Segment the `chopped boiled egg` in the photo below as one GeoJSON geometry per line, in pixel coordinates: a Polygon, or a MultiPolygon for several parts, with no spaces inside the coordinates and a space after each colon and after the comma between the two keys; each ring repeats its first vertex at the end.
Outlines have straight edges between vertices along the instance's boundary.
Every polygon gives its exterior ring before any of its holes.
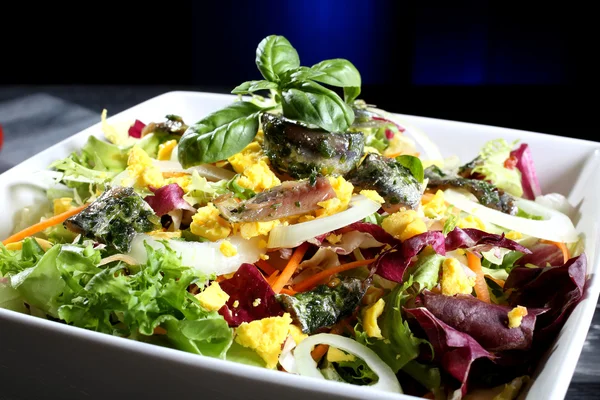
{"type": "Polygon", "coordinates": [[[462,218],[459,219],[456,226],[462,229],[469,228],[473,228],[481,230],[486,230],[486,227],[482,220],[472,215],[469,215],[469,216],[462,218]]]}
{"type": "Polygon", "coordinates": [[[269,161],[267,156],[263,152],[258,142],[253,142],[240,152],[230,157],[228,161],[236,172],[242,175],[236,182],[241,186],[250,189],[256,192],[261,192],[265,190],[281,184],[281,182],[269,167],[269,161]]]}
{"type": "Polygon", "coordinates": [[[347,209],[351,199],[354,187],[351,183],[347,181],[341,176],[336,177],[328,176],[328,179],[336,195],[336,197],[317,203],[323,209],[315,211],[316,217],[323,217],[332,215],[343,211],[347,209]]]}
{"type": "Polygon", "coordinates": [[[54,215],[57,215],[65,212],[75,207],[72,204],[73,199],[69,197],[62,197],[64,198],[60,198],[54,199],[53,204],[53,209],[54,215]]]}
{"type": "Polygon", "coordinates": [[[330,346],[327,353],[327,361],[332,362],[338,362],[336,363],[342,362],[351,361],[350,362],[355,360],[355,356],[351,354],[347,353],[332,346],[330,346]]]}
{"type": "Polygon", "coordinates": [[[207,239],[213,241],[226,238],[231,232],[231,228],[228,222],[220,216],[219,210],[210,201],[206,206],[199,208],[196,213],[192,217],[192,222],[190,225],[191,232],[196,235],[207,239]]]}
{"type": "Polygon", "coordinates": [[[282,223],[278,220],[271,220],[273,221],[253,222],[249,222],[234,224],[234,231],[239,233],[243,238],[248,239],[259,236],[266,235],[276,226],[282,223]]]}
{"type": "Polygon", "coordinates": [[[230,296],[225,292],[221,288],[218,282],[214,281],[201,292],[195,295],[196,298],[204,308],[210,311],[218,311],[228,301],[230,296]]]}
{"type": "Polygon", "coordinates": [[[456,258],[446,258],[442,264],[442,277],[440,282],[443,295],[452,296],[456,294],[471,294],[475,283],[475,277],[468,277],[465,272],[461,263],[456,258]]]}
{"type": "Polygon", "coordinates": [[[438,218],[443,216],[448,208],[444,198],[444,193],[442,190],[438,190],[433,197],[423,202],[422,207],[424,215],[429,218],[438,218]]]}
{"type": "Polygon", "coordinates": [[[377,319],[381,316],[384,310],[385,306],[385,302],[382,297],[378,301],[366,308],[362,312],[362,323],[365,331],[369,337],[383,338],[380,327],[378,325],[377,319]]]}
{"type": "Polygon", "coordinates": [[[232,243],[227,240],[223,240],[225,241],[222,241],[219,248],[222,254],[228,257],[231,257],[237,255],[237,248],[231,244],[232,243]]]}
{"type": "Polygon", "coordinates": [[[127,164],[127,170],[129,175],[127,184],[141,188],[151,186],[155,188],[159,188],[165,185],[162,173],[158,167],[153,164],[152,159],[143,149],[135,145],[129,152],[127,164]]]}
{"type": "Polygon", "coordinates": [[[417,212],[413,210],[407,210],[405,211],[399,211],[390,215],[384,219],[381,226],[387,232],[396,238],[402,241],[406,240],[416,235],[423,233],[427,231],[427,227],[424,220],[420,218],[417,212]]]}
{"type": "Polygon", "coordinates": [[[173,139],[165,142],[159,145],[157,156],[158,161],[159,160],[170,160],[173,149],[177,146],[178,142],[177,141],[173,139]]]}
{"type": "Polygon", "coordinates": [[[507,239],[514,240],[518,240],[523,238],[523,234],[519,232],[515,231],[509,231],[509,232],[505,234],[505,236],[507,239]]]}
{"type": "Polygon", "coordinates": [[[528,312],[527,313],[527,308],[519,305],[508,312],[508,324],[509,328],[517,328],[521,325],[523,317],[527,316],[528,312]]]}
{"type": "Polygon", "coordinates": [[[374,190],[361,190],[359,194],[363,195],[368,198],[381,204],[382,204],[386,201],[378,194],[378,192],[374,190]]]}
{"type": "Polygon", "coordinates": [[[266,362],[266,368],[272,369],[277,366],[279,356],[282,349],[282,345],[290,332],[290,327],[292,323],[292,319],[289,313],[284,313],[284,316],[269,317],[253,321],[249,323],[244,322],[237,327],[235,341],[243,346],[254,350],[266,362]]]}

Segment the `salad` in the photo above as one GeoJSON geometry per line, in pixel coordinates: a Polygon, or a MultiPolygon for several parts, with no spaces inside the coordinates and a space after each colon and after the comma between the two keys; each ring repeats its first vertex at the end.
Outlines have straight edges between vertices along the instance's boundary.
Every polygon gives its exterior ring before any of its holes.
{"type": "Polygon", "coordinates": [[[542,193],[528,144],[495,139],[472,151],[472,159],[445,158],[425,133],[361,99],[361,76],[352,63],[344,59],[328,59],[310,67],[302,66],[297,52],[285,37],[273,35],[263,39],[256,50],[256,64],[264,80],[244,82],[232,90],[238,99],[198,121],[186,121],[173,110],[161,120],[108,123],[106,109],[101,116],[101,135],[91,135],[83,147],[40,172],[53,179],[46,191],[48,201],[20,211],[13,234],[0,244],[0,306],[60,323],[183,351],[279,371],[431,399],[491,398],[512,400],[521,392],[583,293],[587,268],[583,240],[572,224],[573,208],[561,193],[542,193]]]}

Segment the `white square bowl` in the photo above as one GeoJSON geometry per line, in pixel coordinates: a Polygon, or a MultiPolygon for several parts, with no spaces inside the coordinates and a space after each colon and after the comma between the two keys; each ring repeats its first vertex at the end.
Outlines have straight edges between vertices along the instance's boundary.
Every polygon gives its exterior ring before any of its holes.
{"type": "MultiPolygon", "coordinates": [[[[262,399],[328,399],[333,397],[347,399],[373,398],[388,399],[414,399],[412,396],[388,394],[368,388],[298,376],[192,354],[95,332],[7,310],[0,310],[0,391],[20,398],[76,398],[99,399],[130,396],[167,399],[194,396],[215,399],[253,398],[262,399]]],[[[528,400],[564,398],[579,357],[596,305],[600,289],[598,274],[600,266],[600,143],[517,130],[399,114],[404,120],[425,132],[440,148],[444,156],[457,155],[463,161],[470,161],[486,141],[497,138],[529,143],[544,193],[557,192],[564,194],[579,211],[575,227],[585,235],[589,279],[584,298],[576,307],[540,366],[523,396],[528,400]]],[[[80,149],[90,135],[103,136],[99,123],[51,147],[0,175],[0,238],[8,237],[13,228],[16,212],[26,206],[34,206],[45,199],[41,184],[34,174],[46,168],[53,161],[80,149]]],[[[161,120],[168,113],[180,115],[190,124],[233,101],[236,96],[210,93],[177,91],[165,93],[111,117],[108,121],[161,120]]]]}

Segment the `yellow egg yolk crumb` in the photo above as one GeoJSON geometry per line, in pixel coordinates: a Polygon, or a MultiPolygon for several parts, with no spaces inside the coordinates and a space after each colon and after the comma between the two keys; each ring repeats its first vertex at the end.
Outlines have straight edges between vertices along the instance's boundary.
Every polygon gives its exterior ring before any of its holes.
{"type": "Polygon", "coordinates": [[[384,230],[396,238],[402,241],[406,240],[416,235],[423,233],[427,231],[427,227],[423,219],[419,217],[416,211],[412,210],[408,210],[404,211],[399,211],[392,214],[383,220],[382,225],[381,225],[384,230]]]}
{"type": "Polygon", "coordinates": [[[446,258],[442,265],[442,270],[441,287],[443,295],[452,296],[456,294],[471,294],[475,283],[475,277],[471,278],[467,276],[460,262],[454,258],[446,258]]]}
{"type": "Polygon", "coordinates": [[[229,158],[228,161],[236,172],[242,175],[236,182],[241,186],[250,189],[256,192],[261,192],[265,190],[281,184],[281,182],[270,168],[268,157],[263,152],[258,142],[254,141],[249,144],[245,149],[229,158]]]}
{"type": "Polygon", "coordinates": [[[249,323],[244,322],[237,327],[235,341],[241,345],[254,350],[266,362],[266,368],[272,369],[276,367],[278,363],[278,359],[282,349],[282,345],[287,337],[292,321],[289,313],[284,313],[283,316],[264,318],[260,320],[255,320],[249,323]]]}
{"type": "Polygon", "coordinates": [[[347,181],[341,176],[336,177],[328,176],[328,179],[336,195],[336,197],[318,203],[316,204],[323,208],[315,211],[315,216],[320,217],[329,216],[346,210],[352,197],[354,187],[351,183],[347,181]]]}
{"type": "Polygon", "coordinates": [[[64,198],[60,198],[54,199],[53,204],[53,209],[54,215],[57,215],[65,212],[75,207],[72,204],[72,198],[68,197],[62,197],[64,198]]]}
{"type": "Polygon", "coordinates": [[[508,324],[509,328],[517,328],[521,325],[523,317],[527,316],[528,312],[527,313],[527,308],[519,305],[508,312],[508,324]]]}
{"type": "Polygon", "coordinates": [[[385,301],[381,298],[376,302],[362,311],[362,323],[365,331],[369,337],[383,338],[380,328],[378,325],[377,319],[381,316],[384,310],[385,305],[385,301]]]}
{"type": "Polygon", "coordinates": [[[444,192],[442,190],[438,190],[433,197],[428,200],[429,201],[424,202],[422,207],[424,215],[429,218],[438,218],[444,215],[447,209],[447,207],[444,196],[444,192]]]}
{"type": "Polygon", "coordinates": [[[173,149],[177,146],[178,142],[175,140],[169,140],[159,145],[158,149],[157,158],[159,160],[170,160],[172,153],[173,149]]]}
{"type": "Polygon", "coordinates": [[[225,292],[221,288],[218,282],[214,281],[201,292],[195,295],[196,298],[204,308],[210,311],[218,311],[228,301],[230,296],[225,292]]]}
{"type": "Polygon", "coordinates": [[[519,232],[515,231],[509,231],[509,232],[505,234],[505,236],[507,239],[514,240],[522,239],[523,238],[523,234],[519,232]]]}
{"type": "Polygon", "coordinates": [[[129,183],[139,188],[151,186],[155,188],[161,188],[165,183],[161,171],[152,162],[152,158],[141,148],[135,145],[129,152],[127,164],[127,170],[129,174],[129,183]]]}
{"type": "Polygon", "coordinates": [[[228,222],[220,216],[219,211],[210,201],[206,206],[199,208],[192,218],[192,222],[190,225],[190,229],[192,233],[212,241],[226,238],[231,233],[231,228],[228,222]]]}
{"type": "Polygon", "coordinates": [[[355,356],[353,354],[349,354],[345,352],[334,347],[330,346],[327,353],[327,361],[332,362],[338,362],[353,361],[355,360],[355,356]]]}
{"type": "Polygon", "coordinates": [[[219,249],[220,249],[221,253],[227,257],[231,257],[237,255],[237,248],[231,244],[228,240],[224,240],[220,245],[219,249]]]}
{"type": "Polygon", "coordinates": [[[378,192],[374,190],[361,190],[359,193],[364,196],[368,198],[381,204],[382,204],[386,201],[378,194],[378,192]]]}
{"type": "Polygon", "coordinates": [[[485,224],[477,217],[476,217],[472,215],[467,216],[467,217],[459,219],[456,226],[462,229],[471,228],[473,228],[481,230],[485,230],[486,228],[485,224]]]}

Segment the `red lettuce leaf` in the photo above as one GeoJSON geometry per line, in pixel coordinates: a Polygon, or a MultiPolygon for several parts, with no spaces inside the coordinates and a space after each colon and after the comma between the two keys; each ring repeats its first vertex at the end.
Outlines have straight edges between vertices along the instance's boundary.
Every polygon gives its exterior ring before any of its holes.
{"type": "Polygon", "coordinates": [[[376,240],[380,242],[392,245],[399,244],[400,241],[387,232],[380,226],[376,224],[372,223],[364,222],[356,222],[351,224],[344,228],[346,230],[355,230],[361,232],[370,234],[376,240]]]}
{"type": "Polygon", "coordinates": [[[162,216],[176,209],[186,209],[192,211],[196,211],[193,207],[183,199],[184,193],[183,189],[177,183],[173,183],[157,189],[152,187],[148,188],[155,194],[146,196],[144,199],[150,206],[158,216],[162,216]]]}
{"type": "Polygon", "coordinates": [[[460,382],[460,387],[463,397],[467,391],[467,383],[472,363],[476,360],[482,358],[486,358],[493,361],[495,357],[481,346],[474,338],[453,328],[442,321],[425,308],[419,307],[420,308],[404,309],[407,314],[415,318],[425,333],[434,350],[435,359],[449,374],[460,382]]]}
{"type": "Polygon", "coordinates": [[[495,352],[510,350],[529,350],[532,344],[537,315],[547,311],[543,309],[528,309],[528,314],[523,318],[520,326],[516,328],[508,328],[508,313],[513,307],[486,303],[470,295],[445,296],[428,291],[423,291],[424,306],[437,318],[459,331],[471,336],[488,351],[495,352]]]}
{"type": "Polygon", "coordinates": [[[133,125],[129,128],[128,133],[130,137],[139,138],[141,138],[142,130],[145,128],[146,124],[136,119],[133,125]]]}
{"type": "Polygon", "coordinates": [[[542,193],[529,147],[527,144],[523,143],[516,149],[511,152],[510,156],[515,157],[517,160],[516,168],[521,172],[521,182],[523,190],[523,198],[533,200],[542,193]]]}
{"type": "Polygon", "coordinates": [[[460,248],[472,248],[477,246],[482,250],[491,247],[500,247],[521,252],[525,254],[529,254],[532,252],[529,249],[512,240],[505,238],[504,233],[501,235],[494,234],[473,228],[468,228],[462,229],[457,227],[450,232],[449,232],[445,240],[445,245],[446,251],[451,251],[460,248]]]}
{"type": "Polygon", "coordinates": [[[550,335],[561,328],[573,309],[579,302],[583,295],[586,280],[587,260],[584,252],[580,255],[572,258],[562,265],[540,268],[516,267],[510,272],[503,289],[511,292],[508,301],[511,306],[520,305],[530,308],[546,308],[550,310],[539,317],[536,328],[536,335],[545,336],[550,335]]]}
{"type": "Polygon", "coordinates": [[[380,257],[374,262],[375,273],[389,280],[397,282],[402,282],[402,278],[406,268],[410,265],[411,259],[427,246],[431,246],[436,253],[445,255],[444,236],[441,231],[428,231],[410,238],[396,245],[382,253],[380,257]]]}
{"type": "Polygon", "coordinates": [[[243,263],[232,278],[220,282],[219,284],[222,290],[230,296],[226,304],[217,311],[222,315],[229,325],[234,327],[239,325],[244,322],[249,322],[268,317],[283,315],[283,310],[280,304],[275,298],[275,294],[258,269],[253,264],[243,263]]]}
{"type": "Polygon", "coordinates": [[[562,252],[559,247],[551,244],[542,243],[538,243],[529,247],[531,253],[524,256],[517,261],[514,265],[523,266],[529,263],[540,267],[553,266],[559,266],[564,264],[564,257],[562,252]]]}

